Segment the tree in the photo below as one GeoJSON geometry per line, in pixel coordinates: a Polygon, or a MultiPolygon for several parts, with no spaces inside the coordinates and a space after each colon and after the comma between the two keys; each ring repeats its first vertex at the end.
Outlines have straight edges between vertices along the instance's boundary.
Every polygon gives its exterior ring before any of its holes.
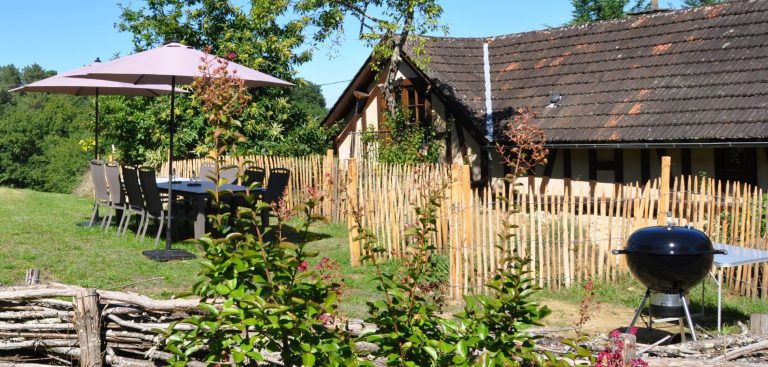
{"type": "Polygon", "coordinates": [[[304,79],[300,79],[297,83],[297,86],[290,91],[289,101],[300,110],[319,121],[323,119],[327,113],[326,102],[320,86],[304,79]]]}
{"type": "MultiPolygon", "coordinates": [[[[396,113],[396,103],[395,82],[401,61],[401,52],[412,34],[425,34],[445,28],[438,23],[443,11],[437,0],[299,0],[296,6],[298,12],[307,16],[320,29],[314,36],[315,41],[321,41],[343,34],[344,29],[343,22],[348,15],[360,19],[361,25],[360,37],[373,47],[373,55],[374,69],[381,65],[387,65],[386,76],[383,92],[388,111],[393,117],[396,113]],[[369,12],[369,9],[379,9],[379,13],[369,12]]],[[[420,39],[420,44],[415,47],[417,59],[422,53],[424,39],[420,39]]]]}
{"type": "MultiPolygon", "coordinates": [[[[289,1],[255,0],[249,1],[247,7],[238,7],[230,1],[188,0],[146,0],[137,8],[123,7],[118,29],[132,34],[134,45],[137,51],[160,45],[172,39],[198,49],[211,47],[211,53],[283,79],[292,80],[295,74],[295,68],[310,59],[312,50],[303,46],[305,42],[304,33],[309,22],[306,17],[292,15],[289,1]]],[[[329,144],[328,129],[313,126],[308,113],[291,103],[288,90],[276,88],[252,89],[253,101],[246,109],[242,117],[242,131],[248,141],[243,147],[247,153],[296,155],[324,151],[329,144]]],[[[200,137],[206,136],[210,127],[202,121],[199,103],[180,97],[177,109],[180,113],[177,120],[179,135],[178,156],[203,155],[213,148],[200,137]]],[[[152,114],[145,111],[161,111],[154,105],[161,104],[167,109],[167,98],[149,100],[131,100],[128,107],[112,106],[120,112],[120,120],[115,123],[139,126],[147,135],[165,130],[167,113],[152,114]]],[[[131,138],[129,131],[119,126],[121,133],[112,135],[110,125],[106,130],[106,138],[131,151],[130,159],[163,158],[162,150],[168,145],[162,136],[140,136],[131,138]]]]}
{"type": "Polygon", "coordinates": [[[714,5],[722,2],[722,0],[684,0],[685,7],[692,7],[705,6],[714,5]]]}
{"type": "Polygon", "coordinates": [[[625,16],[625,7],[629,4],[629,0],[571,0],[574,9],[572,13],[573,17],[570,24],[579,24],[602,20],[618,19],[625,16]]]}
{"type": "Polygon", "coordinates": [[[56,75],[56,72],[52,70],[46,70],[42,68],[39,64],[35,63],[24,67],[21,72],[21,80],[24,85],[28,84],[56,75]]]}
{"type": "Polygon", "coordinates": [[[0,110],[6,104],[12,100],[12,95],[6,90],[14,88],[21,85],[21,74],[19,70],[14,65],[11,64],[3,66],[0,66],[0,110]]]}
{"type": "Polygon", "coordinates": [[[0,185],[56,192],[70,192],[78,182],[87,165],[88,154],[80,149],[79,140],[89,137],[93,119],[93,109],[86,98],[53,94],[29,93],[14,96],[14,103],[6,105],[0,112],[0,134],[3,138],[0,143],[0,185]]]}

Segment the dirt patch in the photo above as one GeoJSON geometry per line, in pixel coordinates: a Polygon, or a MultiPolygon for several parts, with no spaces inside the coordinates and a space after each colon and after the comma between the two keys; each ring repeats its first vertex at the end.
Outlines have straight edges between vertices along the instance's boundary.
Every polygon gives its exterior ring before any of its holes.
{"type": "MultiPolygon", "coordinates": [[[[634,309],[619,305],[607,304],[599,304],[590,310],[590,320],[583,326],[583,331],[591,335],[598,333],[607,334],[614,329],[627,326],[631,320],[634,314],[634,309]]],[[[579,305],[554,299],[544,299],[538,303],[545,305],[554,311],[544,320],[545,325],[549,327],[564,327],[571,326],[576,322],[579,317],[579,305]]]]}
{"type": "MultiPolygon", "coordinates": [[[[626,328],[634,315],[635,309],[621,305],[609,304],[599,304],[590,310],[590,320],[583,326],[582,331],[589,335],[608,334],[615,329],[626,328]]],[[[538,303],[548,306],[553,312],[544,321],[546,327],[567,327],[572,326],[579,316],[579,305],[554,299],[544,299],[538,303]]],[[[638,339],[647,339],[655,341],[666,335],[679,333],[680,329],[677,323],[655,323],[653,330],[648,329],[643,319],[637,321],[638,333],[638,339]]]]}

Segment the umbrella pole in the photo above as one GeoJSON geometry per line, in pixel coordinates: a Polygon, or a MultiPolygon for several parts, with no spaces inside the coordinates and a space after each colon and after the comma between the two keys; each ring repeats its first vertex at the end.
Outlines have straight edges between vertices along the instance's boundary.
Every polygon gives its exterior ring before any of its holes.
{"type": "Polygon", "coordinates": [[[173,191],[172,187],[173,183],[173,137],[175,130],[175,76],[171,76],[171,106],[170,129],[169,152],[168,179],[169,177],[168,194],[168,212],[166,232],[166,245],[164,250],[146,250],[142,252],[146,257],[156,261],[185,260],[194,259],[195,255],[184,250],[173,250],[172,247],[173,191]]]}
{"type": "Polygon", "coordinates": [[[168,214],[166,234],[166,251],[170,251],[172,246],[172,223],[173,215],[172,217],[173,198],[172,194],[173,176],[174,169],[173,168],[173,138],[175,130],[175,76],[171,76],[171,103],[170,130],[169,153],[169,170],[168,175],[169,179],[168,192],[168,214]]]}
{"type": "Polygon", "coordinates": [[[95,101],[95,159],[98,160],[99,158],[99,124],[100,120],[99,111],[99,90],[100,89],[96,88],[95,101]]]}

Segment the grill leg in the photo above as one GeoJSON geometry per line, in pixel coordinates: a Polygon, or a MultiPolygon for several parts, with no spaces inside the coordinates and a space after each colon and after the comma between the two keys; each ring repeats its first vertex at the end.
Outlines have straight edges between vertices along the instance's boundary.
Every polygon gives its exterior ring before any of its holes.
{"type": "Polygon", "coordinates": [[[684,297],[684,293],[680,293],[680,295],[683,307],[688,324],[689,327],[691,332],[693,341],[697,341],[697,339],[695,329],[690,312],[688,306],[685,301],[684,297]]]}
{"type": "Polygon", "coordinates": [[[641,301],[641,302],[627,330],[627,333],[634,326],[643,309],[644,309],[645,302],[646,302],[650,295],[650,289],[647,289],[645,294],[641,301]]]}

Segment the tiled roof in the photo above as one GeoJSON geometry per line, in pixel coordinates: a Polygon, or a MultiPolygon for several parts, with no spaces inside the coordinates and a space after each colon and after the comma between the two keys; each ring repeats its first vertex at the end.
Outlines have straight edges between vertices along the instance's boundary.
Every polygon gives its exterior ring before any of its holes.
{"type": "Polygon", "coordinates": [[[535,122],[543,128],[550,142],[641,142],[664,141],[753,140],[768,138],[768,0],[751,0],[725,3],[713,6],[631,17],[616,21],[609,21],[489,38],[429,38],[425,48],[430,61],[424,72],[449,100],[460,105],[470,119],[484,132],[485,92],[483,65],[483,42],[489,42],[493,111],[496,124],[511,119],[517,109],[531,107],[537,115],[535,122]],[[563,95],[556,107],[547,108],[552,91],[563,95]]]}

